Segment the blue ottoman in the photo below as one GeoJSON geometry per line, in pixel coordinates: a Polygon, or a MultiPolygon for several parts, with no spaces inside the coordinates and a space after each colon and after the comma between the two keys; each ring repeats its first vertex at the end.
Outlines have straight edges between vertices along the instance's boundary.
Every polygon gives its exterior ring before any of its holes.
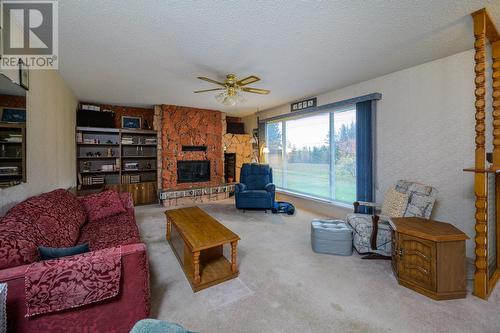
{"type": "Polygon", "coordinates": [[[129,333],[195,333],[186,330],[181,326],[177,324],[155,319],[144,319],[137,322],[129,333]]]}
{"type": "Polygon", "coordinates": [[[352,229],[347,224],[347,223],[341,220],[321,219],[313,219],[311,223],[311,244],[314,252],[319,253],[331,254],[348,256],[352,255],[352,238],[353,240],[352,229]]]}

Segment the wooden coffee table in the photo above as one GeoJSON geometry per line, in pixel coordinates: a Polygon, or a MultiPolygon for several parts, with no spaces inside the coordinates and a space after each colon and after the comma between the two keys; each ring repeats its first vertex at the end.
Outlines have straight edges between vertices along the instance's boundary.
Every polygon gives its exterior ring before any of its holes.
{"type": "Polygon", "coordinates": [[[183,208],[170,210],[165,212],[167,220],[166,231],[166,237],[182,267],[187,278],[195,292],[228,280],[238,276],[237,261],[237,242],[241,238],[198,207],[183,208]],[[231,263],[223,255],[223,244],[230,244],[231,248],[231,263]]]}

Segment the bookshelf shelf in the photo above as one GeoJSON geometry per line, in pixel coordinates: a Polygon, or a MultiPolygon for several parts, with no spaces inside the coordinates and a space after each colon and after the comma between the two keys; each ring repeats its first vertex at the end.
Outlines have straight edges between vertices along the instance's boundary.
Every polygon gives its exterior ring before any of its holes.
{"type": "Polygon", "coordinates": [[[24,123],[12,123],[0,122],[0,188],[4,188],[19,184],[22,182],[26,182],[26,147],[25,143],[26,135],[26,127],[24,123]]]}
{"type": "Polygon", "coordinates": [[[92,157],[82,156],[78,156],[77,159],[92,160],[114,160],[118,158],[120,158],[116,156],[110,157],[92,157]]]}
{"type": "Polygon", "coordinates": [[[152,130],[141,130],[106,128],[77,127],[76,154],[78,183],[80,188],[85,187],[100,186],[104,188],[111,188],[120,192],[124,191],[132,193],[135,204],[141,204],[158,202],[157,187],[158,171],[156,167],[157,163],[157,145],[158,139],[157,132],[152,130]],[[115,170],[109,171],[100,170],[105,164],[107,169],[112,165],[115,170]],[[139,168],[128,170],[124,169],[126,165],[139,168]],[[89,154],[97,154],[102,156],[85,156],[89,154]],[[82,171],[88,169],[92,171],[82,171]],[[107,156],[111,154],[115,156],[107,156]]]}
{"type": "Polygon", "coordinates": [[[86,143],[80,142],[82,143],[76,143],[79,145],[96,146],[119,146],[119,144],[117,143],[86,143]]]}
{"type": "Polygon", "coordinates": [[[107,173],[118,173],[121,171],[117,170],[111,170],[107,171],[101,170],[93,170],[89,171],[83,171],[79,173],[84,174],[90,174],[107,173]]]}

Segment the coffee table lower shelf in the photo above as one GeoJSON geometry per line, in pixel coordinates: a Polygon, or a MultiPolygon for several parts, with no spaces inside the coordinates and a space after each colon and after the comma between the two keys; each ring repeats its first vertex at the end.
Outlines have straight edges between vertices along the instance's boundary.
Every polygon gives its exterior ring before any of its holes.
{"type": "Polygon", "coordinates": [[[231,269],[231,263],[224,257],[220,257],[204,263],[200,263],[200,283],[195,285],[193,273],[186,270],[184,264],[183,267],[184,272],[194,292],[196,292],[220,283],[238,277],[238,271],[233,273],[231,269]]]}
{"type": "Polygon", "coordinates": [[[172,249],[179,262],[192,289],[195,292],[199,291],[220,283],[237,277],[239,273],[237,269],[234,273],[233,271],[231,262],[222,255],[222,246],[201,251],[200,255],[199,270],[200,282],[196,284],[194,277],[194,270],[193,261],[189,250],[186,246],[183,251],[185,255],[181,259],[181,254],[176,250],[176,246],[169,240],[172,249]]]}

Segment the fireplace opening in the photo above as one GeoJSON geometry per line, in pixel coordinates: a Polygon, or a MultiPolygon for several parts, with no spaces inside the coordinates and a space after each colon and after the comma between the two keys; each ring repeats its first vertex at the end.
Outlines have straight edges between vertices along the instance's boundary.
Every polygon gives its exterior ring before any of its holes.
{"type": "Polygon", "coordinates": [[[204,160],[199,161],[177,161],[177,183],[200,182],[206,182],[210,181],[210,161],[204,160]]]}
{"type": "Polygon", "coordinates": [[[234,153],[224,153],[224,174],[225,182],[228,183],[234,182],[236,179],[236,154],[234,153]]]}

